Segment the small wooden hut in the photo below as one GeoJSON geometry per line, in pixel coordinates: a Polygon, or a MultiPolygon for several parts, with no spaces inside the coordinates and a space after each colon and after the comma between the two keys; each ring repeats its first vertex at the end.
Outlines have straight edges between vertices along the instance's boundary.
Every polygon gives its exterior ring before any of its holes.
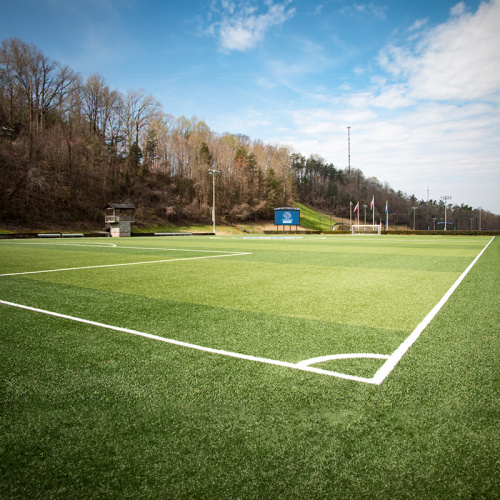
{"type": "Polygon", "coordinates": [[[105,229],[110,231],[110,237],[131,237],[131,225],[135,220],[135,206],[132,204],[120,204],[110,203],[106,206],[105,213],[105,229]]]}

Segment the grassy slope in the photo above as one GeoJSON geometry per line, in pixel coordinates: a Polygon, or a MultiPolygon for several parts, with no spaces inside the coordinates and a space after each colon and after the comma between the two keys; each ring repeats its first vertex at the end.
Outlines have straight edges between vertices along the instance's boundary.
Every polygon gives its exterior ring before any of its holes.
{"type": "Polygon", "coordinates": [[[0,306],[2,349],[0,353],[1,392],[0,498],[372,498],[496,498],[500,492],[497,476],[499,370],[498,313],[500,240],[496,239],[441,312],[381,387],[375,387],[198,353],[84,325],[54,319],[0,306]]]}
{"type": "Polygon", "coordinates": [[[312,209],[301,203],[296,203],[296,206],[301,209],[300,218],[301,227],[312,230],[319,231],[330,231],[333,227],[336,222],[335,220],[323,215],[319,212],[313,209],[312,209]]]}
{"type": "MultiPolygon", "coordinates": [[[[301,211],[301,227],[307,229],[318,231],[327,231],[331,230],[336,221],[301,203],[296,203],[296,205],[301,211]]],[[[133,232],[192,232],[196,233],[207,232],[212,232],[214,228],[210,225],[171,225],[169,226],[158,226],[141,228],[133,227],[133,232]]],[[[218,224],[216,228],[219,234],[237,234],[243,231],[252,233],[257,232],[262,232],[263,227],[271,230],[276,229],[272,221],[265,222],[261,222],[255,223],[243,223],[232,226],[218,224]]]]}

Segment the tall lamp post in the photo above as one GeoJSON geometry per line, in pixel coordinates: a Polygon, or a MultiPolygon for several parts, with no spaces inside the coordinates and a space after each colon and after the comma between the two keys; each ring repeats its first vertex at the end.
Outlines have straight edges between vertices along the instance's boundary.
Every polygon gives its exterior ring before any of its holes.
{"type": "Polygon", "coordinates": [[[452,197],[447,195],[443,195],[445,196],[441,196],[441,200],[443,200],[445,205],[445,218],[444,231],[448,230],[447,229],[447,201],[452,199],[452,197]]]}
{"type": "Polygon", "coordinates": [[[412,209],[414,212],[413,230],[415,231],[415,219],[416,209],[419,207],[414,207],[416,206],[412,207],[412,209]]]}
{"type": "Polygon", "coordinates": [[[220,175],[220,171],[213,169],[208,169],[209,174],[213,176],[213,203],[212,214],[213,228],[214,236],[216,233],[216,229],[215,208],[215,177],[219,175],[220,175]]]}
{"type": "Polygon", "coordinates": [[[353,203],[351,200],[350,205],[350,231],[352,228],[352,207],[353,203]]]}
{"type": "Polygon", "coordinates": [[[348,175],[350,180],[350,156],[351,158],[350,151],[350,131],[351,127],[349,126],[347,127],[348,133],[348,175]]]}

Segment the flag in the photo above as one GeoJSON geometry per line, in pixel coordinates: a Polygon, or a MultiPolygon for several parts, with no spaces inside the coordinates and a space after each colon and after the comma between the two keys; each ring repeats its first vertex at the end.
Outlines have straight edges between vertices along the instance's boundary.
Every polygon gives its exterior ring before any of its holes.
{"type": "Polygon", "coordinates": [[[353,212],[354,213],[358,210],[359,206],[359,202],[358,202],[353,212]]]}
{"type": "Polygon", "coordinates": [[[386,214],[388,211],[388,201],[386,201],[385,212],[386,214]]]}
{"type": "Polygon", "coordinates": [[[370,209],[373,209],[374,203],[374,196],[373,194],[372,200],[370,204],[370,209]]]}

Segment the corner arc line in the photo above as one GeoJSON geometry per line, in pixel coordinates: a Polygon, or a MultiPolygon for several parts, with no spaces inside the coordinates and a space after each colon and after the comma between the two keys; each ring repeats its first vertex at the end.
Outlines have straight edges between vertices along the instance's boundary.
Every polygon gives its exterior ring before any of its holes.
{"type": "Polygon", "coordinates": [[[295,364],[299,367],[304,367],[309,366],[313,364],[336,360],[345,359],[356,359],[361,358],[378,359],[382,359],[386,360],[391,357],[388,355],[377,354],[369,353],[348,353],[344,354],[340,354],[330,355],[307,359],[295,364]]]}

